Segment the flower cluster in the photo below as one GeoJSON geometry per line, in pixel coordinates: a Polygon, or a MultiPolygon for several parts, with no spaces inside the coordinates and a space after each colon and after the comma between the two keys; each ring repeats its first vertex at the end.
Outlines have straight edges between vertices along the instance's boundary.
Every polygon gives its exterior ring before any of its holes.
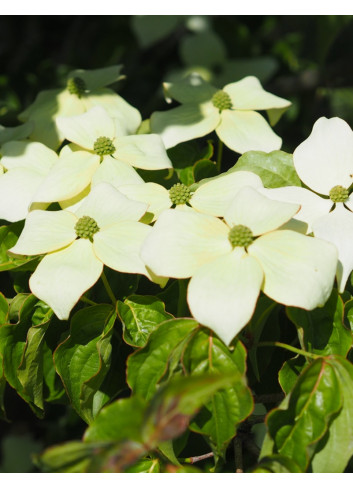
{"type": "Polygon", "coordinates": [[[249,171],[237,171],[221,174],[191,187],[182,182],[162,185],[154,183],[153,171],[166,169],[172,172],[173,166],[166,149],[214,131],[229,148],[239,153],[254,150],[269,152],[280,148],[281,140],[258,111],[267,110],[271,125],[275,124],[290,102],[264,91],[256,77],[248,77],[219,89],[208,84],[195,74],[179,83],[164,85],[166,95],[183,104],[175,109],[151,114],[151,133],[138,133],[142,118],[137,110],[105,86],[119,79],[121,67],[117,66],[95,71],[76,70],[70,74],[65,89],[43,92],[21,116],[29,129],[3,141],[1,149],[3,172],[0,177],[0,218],[12,222],[25,220],[23,230],[17,242],[9,251],[12,255],[43,256],[29,281],[30,291],[50,306],[60,319],[67,319],[78,300],[101,276],[104,265],[118,272],[143,275],[162,286],[170,279],[189,279],[187,299],[191,314],[199,323],[213,329],[227,345],[251,319],[261,291],[278,303],[310,310],[325,304],[331,292],[336,271],[340,290],[344,288],[349,273],[353,267],[353,255],[349,250],[350,238],[353,234],[353,204],[349,192],[353,177],[353,135],[345,121],[320,119],[315,125],[311,137],[294,151],[295,168],[305,184],[327,199],[300,187],[267,189],[258,175],[249,171]],[[315,236],[306,235],[294,229],[297,220],[305,221],[315,236]],[[140,170],[150,170],[151,180],[142,179],[140,170]]]}

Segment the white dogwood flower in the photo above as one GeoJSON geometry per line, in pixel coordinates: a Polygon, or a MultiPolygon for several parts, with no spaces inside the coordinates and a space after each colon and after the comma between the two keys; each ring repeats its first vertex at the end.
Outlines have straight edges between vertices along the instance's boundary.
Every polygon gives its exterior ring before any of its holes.
{"type": "Polygon", "coordinates": [[[260,177],[252,172],[243,171],[239,171],[220,176],[200,185],[194,192],[187,186],[181,183],[174,184],[168,191],[164,186],[151,182],[135,185],[123,185],[118,188],[122,193],[133,200],[144,202],[149,205],[148,211],[154,215],[153,220],[157,219],[162,211],[174,206],[180,208],[191,207],[197,211],[216,216],[223,217],[227,208],[239,190],[245,186],[250,186],[254,188],[262,188],[263,185],[260,177]]]}
{"type": "Polygon", "coordinates": [[[338,250],[337,280],[339,291],[343,292],[349,275],[353,269],[353,257],[351,244],[353,240],[353,194],[349,192],[353,181],[353,132],[345,121],[337,117],[329,119],[322,117],[314,124],[312,132],[308,138],[296,148],[293,154],[294,166],[300,178],[312,191],[298,187],[284,187],[276,189],[269,189],[262,191],[268,196],[282,201],[295,202],[301,205],[301,209],[295,218],[308,223],[308,232],[313,231],[315,236],[330,241],[335,244],[338,250]]]}
{"type": "Polygon", "coordinates": [[[331,243],[288,230],[278,230],[281,226],[292,218],[298,210],[299,205],[277,202],[267,198],[251,187],[245,187],[238,192],[225,214],[225,222],[213,216],[176,209],[168,210],[163,212],[142,247],[141,257],[156,275],[177,278],[191,278],[188,288],[188,303],[192,314],[199,322],[215,331],[227,345],[252,317],[260,290],[277,302],[310,310],[323,305],[331,294],[337,262],[337,250],[331,243]]]}
{"type": "Polygon", "coordinates": [[[27,215],[34,195],[37,190],[59,158],[56,153],[42,144],[37,142],[15,141],[4,143],[1,149],[2,156],[1,161],[1,165],[5,171],[0,176],[0,219],[4,219],[11,222],[15,222],[24,219],[27,215]]]}
{"type": "Polygon", "coordinates": [[[151,170],[171,168],[172,166],[160,137],[156,135],[132,135],[126,136],[124,130],[116,119],[112,119],[103,108],[97,106],[85,113],[74,117],[58,117],[57,122],[59,129],[69,141],[75,143],[77,149],[83,150],[80,158],[75,158],[75,150],[70,158],[67,153],[52,169],[48,177],[35,195],[35,202],[61,201],[73,198],[89,185],[94,186],[102,182],[108,182],[116,188],[124,184],[140,184],[144,182],[133,167],[151,170]]]}
{"type": "Polygon", "coordinates": [[[35,255],[46,254],[31,277],[29,283],[31,291],[40,299],[46,302],[60,319],[67,319],[72,309],[83,293],[95,284],[102,272],[104,265],[120,272],[143,274],[154,280],[139,256],[141,244],[152,229],[139,221],[148,207],[142,203],[131,201],[109,184],[103,183],[94,188],[75,213],[64,210],[54,211],[35,210],[29,213],[23,230],[16,244],[9,252],[18,255],[35,255]]]}
{"type": "Polygon", "coordinates": [[[34,102],[18,116],[21,121],[33,121],[34,129],[29,137],[33,140],[41,142],[54,149],[58,148],[64,137],[57,128],[55,121],[58,116],[71,116],[81,114],[95,106],[100,106],[105,108],[111,117],[117,118],[123,125],[127,134],[134,134],[142,121],[139,111],[112,90],[105,87],[125,77],[121,73],[122,65],[116,65],[95,70],[74,70],[69,73],[66,87],[61,89],[51,89],[40,92],[34,102]]]}
{"type": "Polygon", "coordinates": [[[154,112],[151,117],[151,127],[153,132],[160,134],[167,148],[173,147],[181,142],[204,136],[215,130],[219,138],[231,149],[239,153],[243,153],[250,150],[256,150],[268,152],[279,149],[282,143],[281,138],[275,134],[268,123],[257,111],[267,110],[271,125],[275,124],[286,109],[290,106],[291,102],[265,91],[256,77],[248,76],[237,82],[226,85],[223,89],[219,90],[205,81],[198,74],[194,73],[181,82],[163,84],[167,96],[181,103],[181,106],[162,112],[154,112]]]}

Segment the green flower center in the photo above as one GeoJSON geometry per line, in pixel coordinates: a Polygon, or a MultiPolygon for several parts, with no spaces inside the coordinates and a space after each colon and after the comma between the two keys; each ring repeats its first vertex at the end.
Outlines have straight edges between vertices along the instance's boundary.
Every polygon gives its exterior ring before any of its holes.
{"type": "Polygon", "coordinates": [[[95,220],[92,218],[88,216],[82,216],[77,222],[75,226],[75,229],[77,237],[82,238],[89,239],[92,243],[94,234],[98,232],[99,228],[95,220]]]}
{"type": "Polygon", "coordinates": [[[94,151],[97,155],[101,156],[114,154],[115,150],[115,146],[113,144],[112,140],[104,136],[102,136],[97,139],[94,144],[94,151]]]}
{"type": "Polygon", "coordinates": [[[253,242],[254,238],[251,230],[247,226],[241,225],[235,225],[229,230],[228,238],[230,242],[233,247],[247,247],[253,242]]]}
{"type": "Polygon", "coordinates": [[[173,204],[176,205],[186,204],[188,203],[190,199],[192,194],[189,188],[185,185],[181,183],[176,183],[178,184],[173,185],[169,191],[169,197],[173,204]]]}
{"type": "Polygon", "coordinates": [[[219,90],[214,94],[212,98],[212,102],[215,107],[221,111],[228,109],[231,109],[232,105],[232,103],[230,97],[225,91],[221,90],[219,90]]]}
{"type": "Polygon", "coordinates": [[[86,85],[83,79],[82,79],[78,77],[73,77],[75,78],[70,78],[67,83],[67,88],[70,93],[76,95],[80,98],[84,93],[86,89],[86,85]]]}
{"type": "Polygon", "coordinates": [[[349,194],[347,189],[339,185],[337,185],[330,190],[329,195],[330,199],[335,203],[341,202],[345,202],[348,198],[349,194]]]}

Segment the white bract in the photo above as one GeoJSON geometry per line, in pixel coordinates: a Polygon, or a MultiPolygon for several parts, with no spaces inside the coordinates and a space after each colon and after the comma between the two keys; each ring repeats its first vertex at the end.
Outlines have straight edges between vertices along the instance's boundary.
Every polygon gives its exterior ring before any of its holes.
{"type": "Polygon", "coordinates": [[[315,236],[330,241],[335,244],[338,250],[338,257],[337,278],[339,291],[343,292],[349,275],[353,269],[353,255],[352,251],[353,233],[353,196],[350,192],[350,188],[353,182],[353,132],[345,121],[337,117],[329,119],[322,117],[314,125],[311,135],[297,147],[293,154],[294,166],[300,178],[313,192],[304,188],[296,187],[285,187],[263,191],[270,197],[289,202],[295,202],[301,205],[301,209],[296,218],[308,223],[308,232],[313,231],[315,236]]]}
{"type": "Polygon", "coordinates": [[[112,119],[102,107],[95,107],[81,115],[70,117],[58,117],[57,124],[65,138],[74,143],[78,149],[83,149],[79,158],[75,156],[76,151],[72,151],[71,157],[67,151],[64,156],[52,170],[46,180],[40,188],[35,197],[36,202],[59,201],[70,199],[76,196],[90,184],[94,186],[102,182],[110,183],[116,188],[124,184],[139,184],[144,182],[133,167],[151,170],[168,168],[172,166],[160,137],[156,135],[127,135],[124,129],[116,119],[112,119]]]}
{"type": "Polygon", "coordinates": [[[219,138],[230,148],[240,154],[250,150],[258,150],[268,152],[279,149],[282,143],[281,138],[275,134],[268,123],[257,111],[266,109],[271,124],[274,125],[279,119],[282,114],[292,103],[265,91],[262,87],[258,79],[252,76],[246,77],[237,82],[226,85],[223,89],[219,90],[203,80],[198,74],[194,73],[184,81],[174,84],[168,83],[164,84],[166,95],[181,103],[179,107],[163,112],[154,112],[151,117],[151,127],[153,132],[160,134],[167,149],[181,142],[204,136],[215,130],[219,138]]]}
{"type": "Polygon", "coordinates": [[[1,149],[2,156],[1,165],[6,171],[0,175],[0,218],[12,222],[18,221],[24,219],[27,215],[34,195],[37,190],[45,179],[51,169],[59,159],[56,153],[41,143],[20,141],[12,141],[4,144],[1,149]]]}
{"type": "Polygon", "coordinates": [[[55,121],[58,116],[71,116],[81,114],[93,107],[98,106],[104,107],[111,116],[120,120],[129,134],[135,133],[142,120],[139,111],[110,89],[103,88],[125,77],[121,73],[122,65],[117,65],[95,70],[75,70],[69,73],[66,87],[62,89],[54,89],[42,91],[28,108],[19,115],[20,121],[33,121],[34,129],[29,137],[33,140],[39,141],[54,149],[58,148],[64,137],[57,128],[55,121]]]}
{"type": "Polygon", "coordinates": [[[229,344],[234,337],[252,317],[260,290],[277,302],[310,310],[323,305],[331,294],[337,263],[337,250],[331,243],[288,230],[278,230],[281,226],[291,219],[299,209],[299,205],[277,202],[267,198],[251,187],[244,187],[236,196],[225,213],[225,222],[213,216],[176,209],[168,210],[163,212],[142,247],[141,256],[145,263],[157,275],[176,278],[191,278],[188,288],[188,303],[192,314],[199,322],[215,331],[225,343],[229,344]]]}
{"type": "Polygon", "coordinates": [[[138,185],[122,185],[119,189],[122,193],[131,199],[147,203],[149,206],[147,211],[154,215],[153,219],[156,219],[165,210],[173,206],[180,208],[191,207],[197,211],[205,213],[210,215],[223,217],[227,208],[239,190],[245,186],[250,186],[254,188],[262,188],[263,184],[259,176],[251,172],[242,171],[221,175],[199,186],[195,191],[191,191],[189,187],[180,183],[175,184],[168,190],[164,187],[155,183],[150,182],[138,185]]]}
{"type": "Polygon", "coordinates": [[[144,274],[151,279],[156,280],[147,269],[139,256],[142,243],[152,229],[148,226],[138,222],[147,209],[145,204],[131,201],[110,185],[103,183],[94,188],[75,213],[64,210],[60,211],[49,211],[35,210],[29,213],[23,230],[16,245],[8,251],[17,255],[35,255],[46,254],[31,277],[29,282],[31,291],[40,299],[46,302],[60,319],[67,319],[72,309],[83,293],[91,287],[99,278],[105,265],[120,272],[144,274]]]}

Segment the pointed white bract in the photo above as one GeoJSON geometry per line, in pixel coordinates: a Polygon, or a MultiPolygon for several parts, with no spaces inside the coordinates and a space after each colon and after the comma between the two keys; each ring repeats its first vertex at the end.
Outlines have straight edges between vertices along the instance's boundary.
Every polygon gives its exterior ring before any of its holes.
{"type": "Polygon", "coordinates": [[[60,319],[67,319],[72,309],[83,293],[97,281],[105,265],[119,272],[145,274],[150,280],[155,280],[140,258],[140,250],[142,243],[151,230],[149,226],[138,222],[147,209],[146,204],[130,200],[109,184],[103,183],[94,188],[75,211],[47,211],[35,210],[29,213],[23,231],[14,247],[8,251],[13,254],[28,255],[46,254],[30,279],[30,288],[34,295],[48,303],[60,319]],[[82,235],[82,222],[88,218],[95,228],[91,234],[82,235]]]}
{"type": "Polygon", "coordinates": [[[298,205],[277,202],[267,198],[251,187],[244,187],[236,196],[225,213],[226,223],[213,216],[176,209],[163,212],[142,247],[141,256],[148,267],[158,275],[179,278],[191,278],[188,290],[188,302],[192,314],[200,323],[211,328],[228,344],[250,320],[255,308],[260,289],[279,303],[310,309],[323,305],[331,293],[337,264],[337,250],[331,243],[287,230],[277,230],[294,216],[298,210],[298,205]]]}
{"type": "Polygon", "coordinates": [[[160,134],[167,148],[173,147],[181,142],[204,136],[215,130],[220,139],[230,148],[239,153],[254,150],[269,152],[281,148],[282,139],[276,135],[263,117],[255,111],[262,110],[267,110],[271,125],[275,124],[283,113],[292,103],[265,91],[256,77],[249,76],[237,82],[227,85],[220,91],[206,82],[198,74],[194,73],[187,78],[177,83],[164,83],[165,95],[178,101],[183,105],[165,112],[154,112],[151,117],[151,126],[154,133],[160,134]],[[222,91],[221,100],[226,100],[226,105],[216,99],[222,91]]]}

